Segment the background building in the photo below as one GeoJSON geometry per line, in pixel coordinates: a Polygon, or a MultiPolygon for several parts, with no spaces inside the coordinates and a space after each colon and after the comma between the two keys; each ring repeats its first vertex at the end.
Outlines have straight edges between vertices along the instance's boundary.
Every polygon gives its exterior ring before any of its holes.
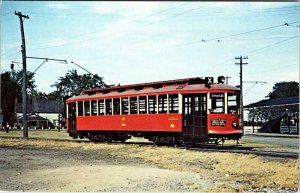
{"type": "MultiPolygon", "coordinates": [[[[60,128],[65,127],[65,118],[63,118],[64,112],[64,105],[62,101],[48,100],[37,100],[35,101],[30,101],[28,105],[28,125],[31,129],[32,127],[41,128],[53,128],[58,127],[60,128]]],[[[22,103],[17,103],[16,108],[17,118],[19,127],[20,126],[22,126],[23,117],[22,110],[22,103]]]]}
{"type": "Polygon", "coordinates": [[[249,110],[248,118],[251,123],[252,121],[252,126],[260,126],[259,132],[280,133],[299,134],[299,95],[294,97],[289,97],[274,99],[269,99],[263,100],[244,106],[245,109],[249,110]]]}

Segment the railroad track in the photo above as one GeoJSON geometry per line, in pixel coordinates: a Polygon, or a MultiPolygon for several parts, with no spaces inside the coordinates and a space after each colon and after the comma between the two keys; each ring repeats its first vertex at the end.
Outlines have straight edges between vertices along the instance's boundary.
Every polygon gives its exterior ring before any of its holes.
{"type": "Polygon", "coordinates": [[[249,148],[239,147],[215,147],[210,147],[204,146],[206,147],[193,148],[195,147],[180,147],[180,148],[194,151],[213,152],[222,152],[233,153],[248,154],[252,154],[262,156],[274,157],[283,158],[292,158],[296,159],[299,158],[299,153],[295,152],[285,151],[277,151],[265,150],[249,148]]]}
{"type": "MultiPolygon", "coordinates": [[[[233,153],[248,154],[252,154],[262,156],[264,156],[282,158],[291,158],[295,159],[299,158],[299,153],[297,152],[285,151],[275,151],[267,150],[255,149],[251,147],[245,147],[233,145],[231,146],[217,146],[208,145],[199,147],[183,146],[177,147],[175,148],[181,149],[185,149],[193,151],[212,152],[222,152],[233,153]]],[[[41,138],[32,138],[29,140],[35,140],[56,141],[69,142],[76,143],[95,143],[88,140],[74,139],[61,139],[41,138]]],[[[154,146],[156,145],[152,142],[126,142],[122,144],[133,144],[145,146],[154,146]]],[[[0,138],[4,138],[21,139],[20,137],[4,136],[0,136],[0,138]]],[[[120,142],[111,142],[111,144],[121,144],[120,142]]]]}

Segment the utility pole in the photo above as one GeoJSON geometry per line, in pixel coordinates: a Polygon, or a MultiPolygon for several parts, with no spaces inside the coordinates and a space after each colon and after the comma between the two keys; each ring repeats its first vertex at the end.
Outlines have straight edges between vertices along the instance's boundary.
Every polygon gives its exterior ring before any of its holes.
{"type": "Polygon", "coordinates": [[[26,52],[25,37],[23,23],[23,18],[25,19],[29,19],[29,16],[24,15],[20,12],[16,12],[15,10],[15,15],[17,15],[18,16],[20,20],[21,36],[22,40],[22,44],[21,49],[22,47],[22,54],[23,70],[23,74],[22,93],[22,102],[23,108],[22,106],[23,112],[23,139],[28,139],[28,135],[27,116],[27,87],[26,82],[27,84],[26,69],[26,52]]]}
{"type": "Polygon", "coordinates": [[[240,125],[243,132],[244,134],[244,127],[243,123],[244,119],[243,110],[243,77],[242,66],[247,64],[249,63],[243,63],[243,59],[248,59],[248,57],[244,57],[241,56],[237,57],[234,58],[239,60],[239,63],[235,63],[235,65],[240,65],[240,113],[241,111],[240,118],[240,125]]]}
{"type": "MultiPolygon", "coordinates": [[[[1,83],[2,85],[1,81],[2,77],[1,64],[0,65],[0,130],[2,130],[3,126],[3,120],[2,105],[2,101],[1,97],[2,95],[1,90],[2,92],[1,87],[1,83]]],[[[1,55],[0,58],[1,60],[1,55]]]]}

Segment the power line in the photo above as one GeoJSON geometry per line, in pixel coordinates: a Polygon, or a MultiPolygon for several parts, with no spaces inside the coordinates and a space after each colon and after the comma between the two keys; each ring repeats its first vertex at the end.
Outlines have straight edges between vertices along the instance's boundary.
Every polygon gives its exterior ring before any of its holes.
{"type": "MultiPolygon", "coordinates": [[[[15,47],[10,49],[4,53],[1,53],[1,55],[2,57],[13,52],[16,52],[14,51],[18,48],[17,47],[16,45],[15,47]]],[[[14,53],[13,54],[14,56],[14,53]]]]}
{"type": "Polygon", "coordinates": [[[203,8],[208,6],[211,4],[206,4],[206,5],[194,8],[183,12],[175,15],[170,16],[170,18],[172,18],[183,15],[190,12],[203,8]]]}
{"type": "Polygon", "coordinates": [[[237,39],[229,39],[221,40],[218,42],[222,42],[226,41],[224,42],[233,41],[246,41],[261,40],[269,40],[276,39],[289,38],[296,37],[300,37],[300,36],[278,36],[276,37],[259,37],[253,38],[237,39]]]}
{"type": "Polygon", "coordinates": [[[185,19],[187,19],[188,17],[189,20],[194,19],[199,19],[199,17],[204,18],[214,18],[222,17],[222,19],[231,19],[229,20],[236,19],[241,19],[250,18],[252,19],[258,17],[265,17],[278,16],[282,15],[286,16],[288,15],[299,14],[299,10],[289,10],[292,12],[272,14],[273,13],[259,13],[255,15],[255,14],[242,15],[224,14],[223,15],[219,14],[216,15],[212,14],[200,15],[196,16],[192,15],[185,15],[180,18],[185,19]]]}
{"type": "MultiPolygon", "coordinates": [[[[300,36],[295,36],[290,38],[289,38],[285,40],[273,43],[268,45],[261,48],[256,49],[243,53],[243,55],[251,53],[262,53],[257,51],[265,50],[267,48],[272,48],[277,46],[283,43],[285,43],[291,40],[293,40],[297,38],[298,37],[300,36]]],[[[232,60],[230,59],[226,60],[225,60],[222,65],[218,65],[221,66],[225,66],[227,63],[228,62],[232,60]]],[[[249,73],[247,74],[252,74],[260,72],[263,72],[261,71],[257,71],[259,72],[249,73]]],[[[256,54],[251,54],[251,56],[255,55],[256,54]]],[[[288,65],[286,66],[290,66],[292,65],[288,65]]],[[[228,69],[227,67],[226,69],[228,69]]],[[[277,69],[276,67],[275,69],[277,69]]]]}
{"type": "Polygon", "coordinates": [[[189,12],[203,8],[208,6],[211,4],[207,4],[200,6],[186,11],[173,15],[172,15],[169,17],[162,19],[158,21],[153,22],[146,24],[143,26],[141,27],[143,27],[155,24],[159,22],[160,22],[170,19],[183,15],[189,12]]]}
{"type": "MultiPolygon", "coordinates": [[[[168,8],[157,12],[155,12],[149,15],[143,16],[137,19],[131,20],[128,22],[135,22],[146,18],[152,16],[156,15],[160,13],[169,11],[182,6],[186,4],[188,4],[188,1],[187,3],[183,3],[179,5],[171,7],[172,8],[168,8]]],[[[64,40],[67,39],[74,39],[82,36],[86,36],[86,34],[79,34],[81,35],[77,35],[73,37],[68,38],[64,38],[64,40]]],[[[38,43],[34,45],[46,44],[50,42],[51,43],[54,41],[45,41],[47,42],[38,43]]],[[[70,44],[66,44],[64,45],[69,45],[79,42],[77,41],[75,42],[74,42],[70,44]]],[[[55,47],[59,47],[57,46],[49,46],[46,48],[55,47]]],[[[92,33],[94,34],[98,34],[98,32],[94,32],[96,33],[92,33]]],[[[137,27],[133,29],[139,28],[140,27],[137,27]]],[[[94,39],[89,39],[91,40],[95,39],[93,38],[94,39]]],[[[143,27],[145,26],[140,26],[143,27]]],[[[129,32],[128,30],[127,33],[129,32]]],[[[121,32],[116,32],[119,33],[121,32]]],[[[111,35],[110,33],[109,35],[111,35]]]]}
{"type": "MultiPolygon", "coordinates": [[[[127,31],[121,33],[125,34],[134,30],[141,28],[158,23],[159,22],[170,19],[176,17],[177,17],[184,14],[188,12],[194,11],[194,10],[206,7],[210,5],[211,4],[205,4],[207,5],[197,7],[180,13],[179,14],[173,15],[167,18],[162,19],[158,21],[148,23],[144,25],[135,27],[132,29],[127,30],[129,31],[127,31]]],[[[101,38],[102,38],[106,35],[102,35],[101,37],[91,38],[85,40],[85,41],[89,41],[101,38]]],[[[63,45],[64,46],[67,45],[72,45],[77,43],[81,41],[83,40],[80,40],[80,41],[76,41],[66,44],[63,45]]],[[[59,47],[57,46],[49,46],[42,49],[44,49],[54,47],[59,47]]],[[[118,31],[114,34],[116,34],[120,33],[120,31],[118,31]]],[[[83,35],[79,35],[79,36],[83,36],[87,34],[81,34],[83,35]]],[[[135,20],[131,20],[130,22],[137,21],[135,20]]],[[[96,35],[99,33],[93,33],[96,35]]],[[[185,4],[181,4],[181,6],[183,5],[185,4]]],[[[113,33],[108,34],[110,35],[113,33]]],[[[72,39],[74,38],[69,38],[72,39]]],[[[62,45],[59,45],[60,46],[62,46],[62,45]]],[[[142,18],[144,18],[143,16],[142,18]]],[[[37,49],[36,47],[35,49],[37,49]]],[[[31,48],[30,50],[32,50],[31,48]]]]}
{"type": "Polygon", "coordinates": [[[286,26],[295,27],[300,27],[300,26],[290,25],[292,24],[285,23],[286,26]]]}
{"type": "MultiPolygon", "coordinates": [[[[282,25],[278,25],[264,28],[253,30],[248,31],[235,34],[223,36],[218,37],[209,39],[202,39],[201,41],[197,40],[198,41],[192,41],[184,43],[181,43],[164,47],[165,48],[175,47],[188,45],[193,44],[199,43],[203,43],[218,40],[216,41],[220,41],[222,39],[243,35],[256,32],[263,31],[276,28],[285,26],[285,24],[280,24],[282,25]]],[[[300,21],[296,21],[298,22],[292,22],[288,24],[290,24],[299,23],[300,21]]],[[[144,50],[142,51],[149,51],[149,49],[147,50],[148,49],[144,50]]],[[[158,49],[162,49],[161,47],[158,49]]],[[[159,48],[154,48],[157,49],[159,48]]]]}
{"type": "MultiPolygon", "coordinates": [[[[178,9],[177,8],[187,4],[191,2],[185,2],[187,3],[183,3],[179,5],[174,6],[170,8],[165,9],[151,14],[144,17],[147,17],[155,15],[159,15],[159,14],[167,12],[174,9],[178,9]]],[[[142,18],[138,18],[140,19],[144,18],[143,16],[142,18]]]]}
{"type": "MultiPolygon", "coordinates": [[[[287,25],[285,24],[280,24],[282,25],[278,25],[265,28],[254,30],[243,32],[235,34],[225,36],[217,37],[219,38],[214,38],[206,40],[206,42],[216,40],[223,39],[225,38],[237,36],[251,33],[262,31],[276,28],[281,27],[287,25]]],[[[296,21],[298,22],[292,22],[289,24],[298,23],[300,22],[300,21],[296,21]]],[[[200,42],[199,40],[198,42],[200,42]]]]}
{"type": "MultiPolygon", "coordinates": [[[[298,10],[299,7],[300,9],[300,6],[286,6],[284,7],[276,7],[270,8],[256,9],[238,10],[230,11],[226,11],[226,13],[223,12],[225,11],[211,11],[198,14],[199,13],[194,13],[194,15],[199,14],[197,15],[204,16],[201,14],[222,15],[240,13],[248,13],[259,12],[257,13],[266,12],[275,12],[286,11],[290,11],[290,9],[294,10],[298,10]]],[[[86,13],[88,14],[80,13],[63,13],[63,15],[53,15],[56,13],[34,12],[28,12],[29,14],[48,17],[50,16],[53,17],[66,17],[70,16],[79,18],[84,17],[98,17],[96,16],[103,17],[121,17],[118,15],[113,15],[101,14],[103,15],[92,14],[86,13]]],[[[138,19],[133,20],[133,21],[145,18],[150,16],[157,15],[162,13],[169,12],[169,11],[177,8],[192,2],[187,2],[178,5],[152,13],[148,15],[143,16],[138,19]]],[[[193,15],[189,14],[185,16],[191,16],[193,15]]]]}
{"type": "Polygon", "coordinates": [[[253,83],[253,85],[247,90],[243,96],[245,96],[255,85],[259,83],[263,84],[267,84],[267,82],[261,81],[242,81],[245,83],[253,83]]]}
{"type": "MultiPolygon", "coordinates": [[[[274,43],[258,49],[250,51],[251,52],[247,52],[248,54],[250,53],[255,53],[253,52],[262,53],[257,51],[265,50],[263,49],[274,47],[280,45],[278,44],[286,43],[286,42],[297,38],[288,38],[288,39],[278,42],[274,43]]],[[[265,70],[270,71],[270,70],[274,70],[282,68],[289,66],[293,66],[291,65],[286,65],[282,66],[274,68],[268,69],[270,68],[264,68],[259,71],[247,73],[250,74],[256,74],[260,72],[264,72],[265,70]]],[[[252,54],[253,57],[254,54],[252,54]]],[[[245,52],[244,54],[246,54],[245,52]]]]}
{"type": "Polygon", "coordinates": [[[224,11],[218,11],[206,12],[190,14],[189,14],[184,17],[199,16],[209,16],[214,15],[212,16],[220,15],[220,16],[237,14],[251,14],[260,13],[258,14],[265,13],[283,12],[292,11],[299,11],[300,6],[293,6],[295,7],[290,7],[291,9],[276,10],[262,9],[244,10],[230,11],[226,11],[224,14],[224,11]]]}
{"type": "Polygon", "coordinates": [[[14,62],[19,54],[20,53],[21,53],[21,49],[20,51],[19,50],[13,60],[14,62]]]}
{"type": "Polygon", "coordinates": [[[265,49],[268,48],[273,47],[280,44],[288,41],[294,39],[299,38],[299,36],[294,36],[289,38],[288,38],[284,40],[276,42],[272,44],[270,44],[261,48],[250,51],[245,53],[246,54],[254,53],[265,49]]]}

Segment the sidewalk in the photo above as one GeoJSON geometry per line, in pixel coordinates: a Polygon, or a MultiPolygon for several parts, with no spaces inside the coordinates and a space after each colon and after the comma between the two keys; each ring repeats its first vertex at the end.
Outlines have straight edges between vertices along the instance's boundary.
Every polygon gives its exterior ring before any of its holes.
{"type": "Polygon", "coordinates": [[[271,133],[244,133],[244,135],[251,135],[255,136],[268,137],[278,137],[293,138],[299,138],[299,135],[293,134],[287,134],[271,133]]]}

